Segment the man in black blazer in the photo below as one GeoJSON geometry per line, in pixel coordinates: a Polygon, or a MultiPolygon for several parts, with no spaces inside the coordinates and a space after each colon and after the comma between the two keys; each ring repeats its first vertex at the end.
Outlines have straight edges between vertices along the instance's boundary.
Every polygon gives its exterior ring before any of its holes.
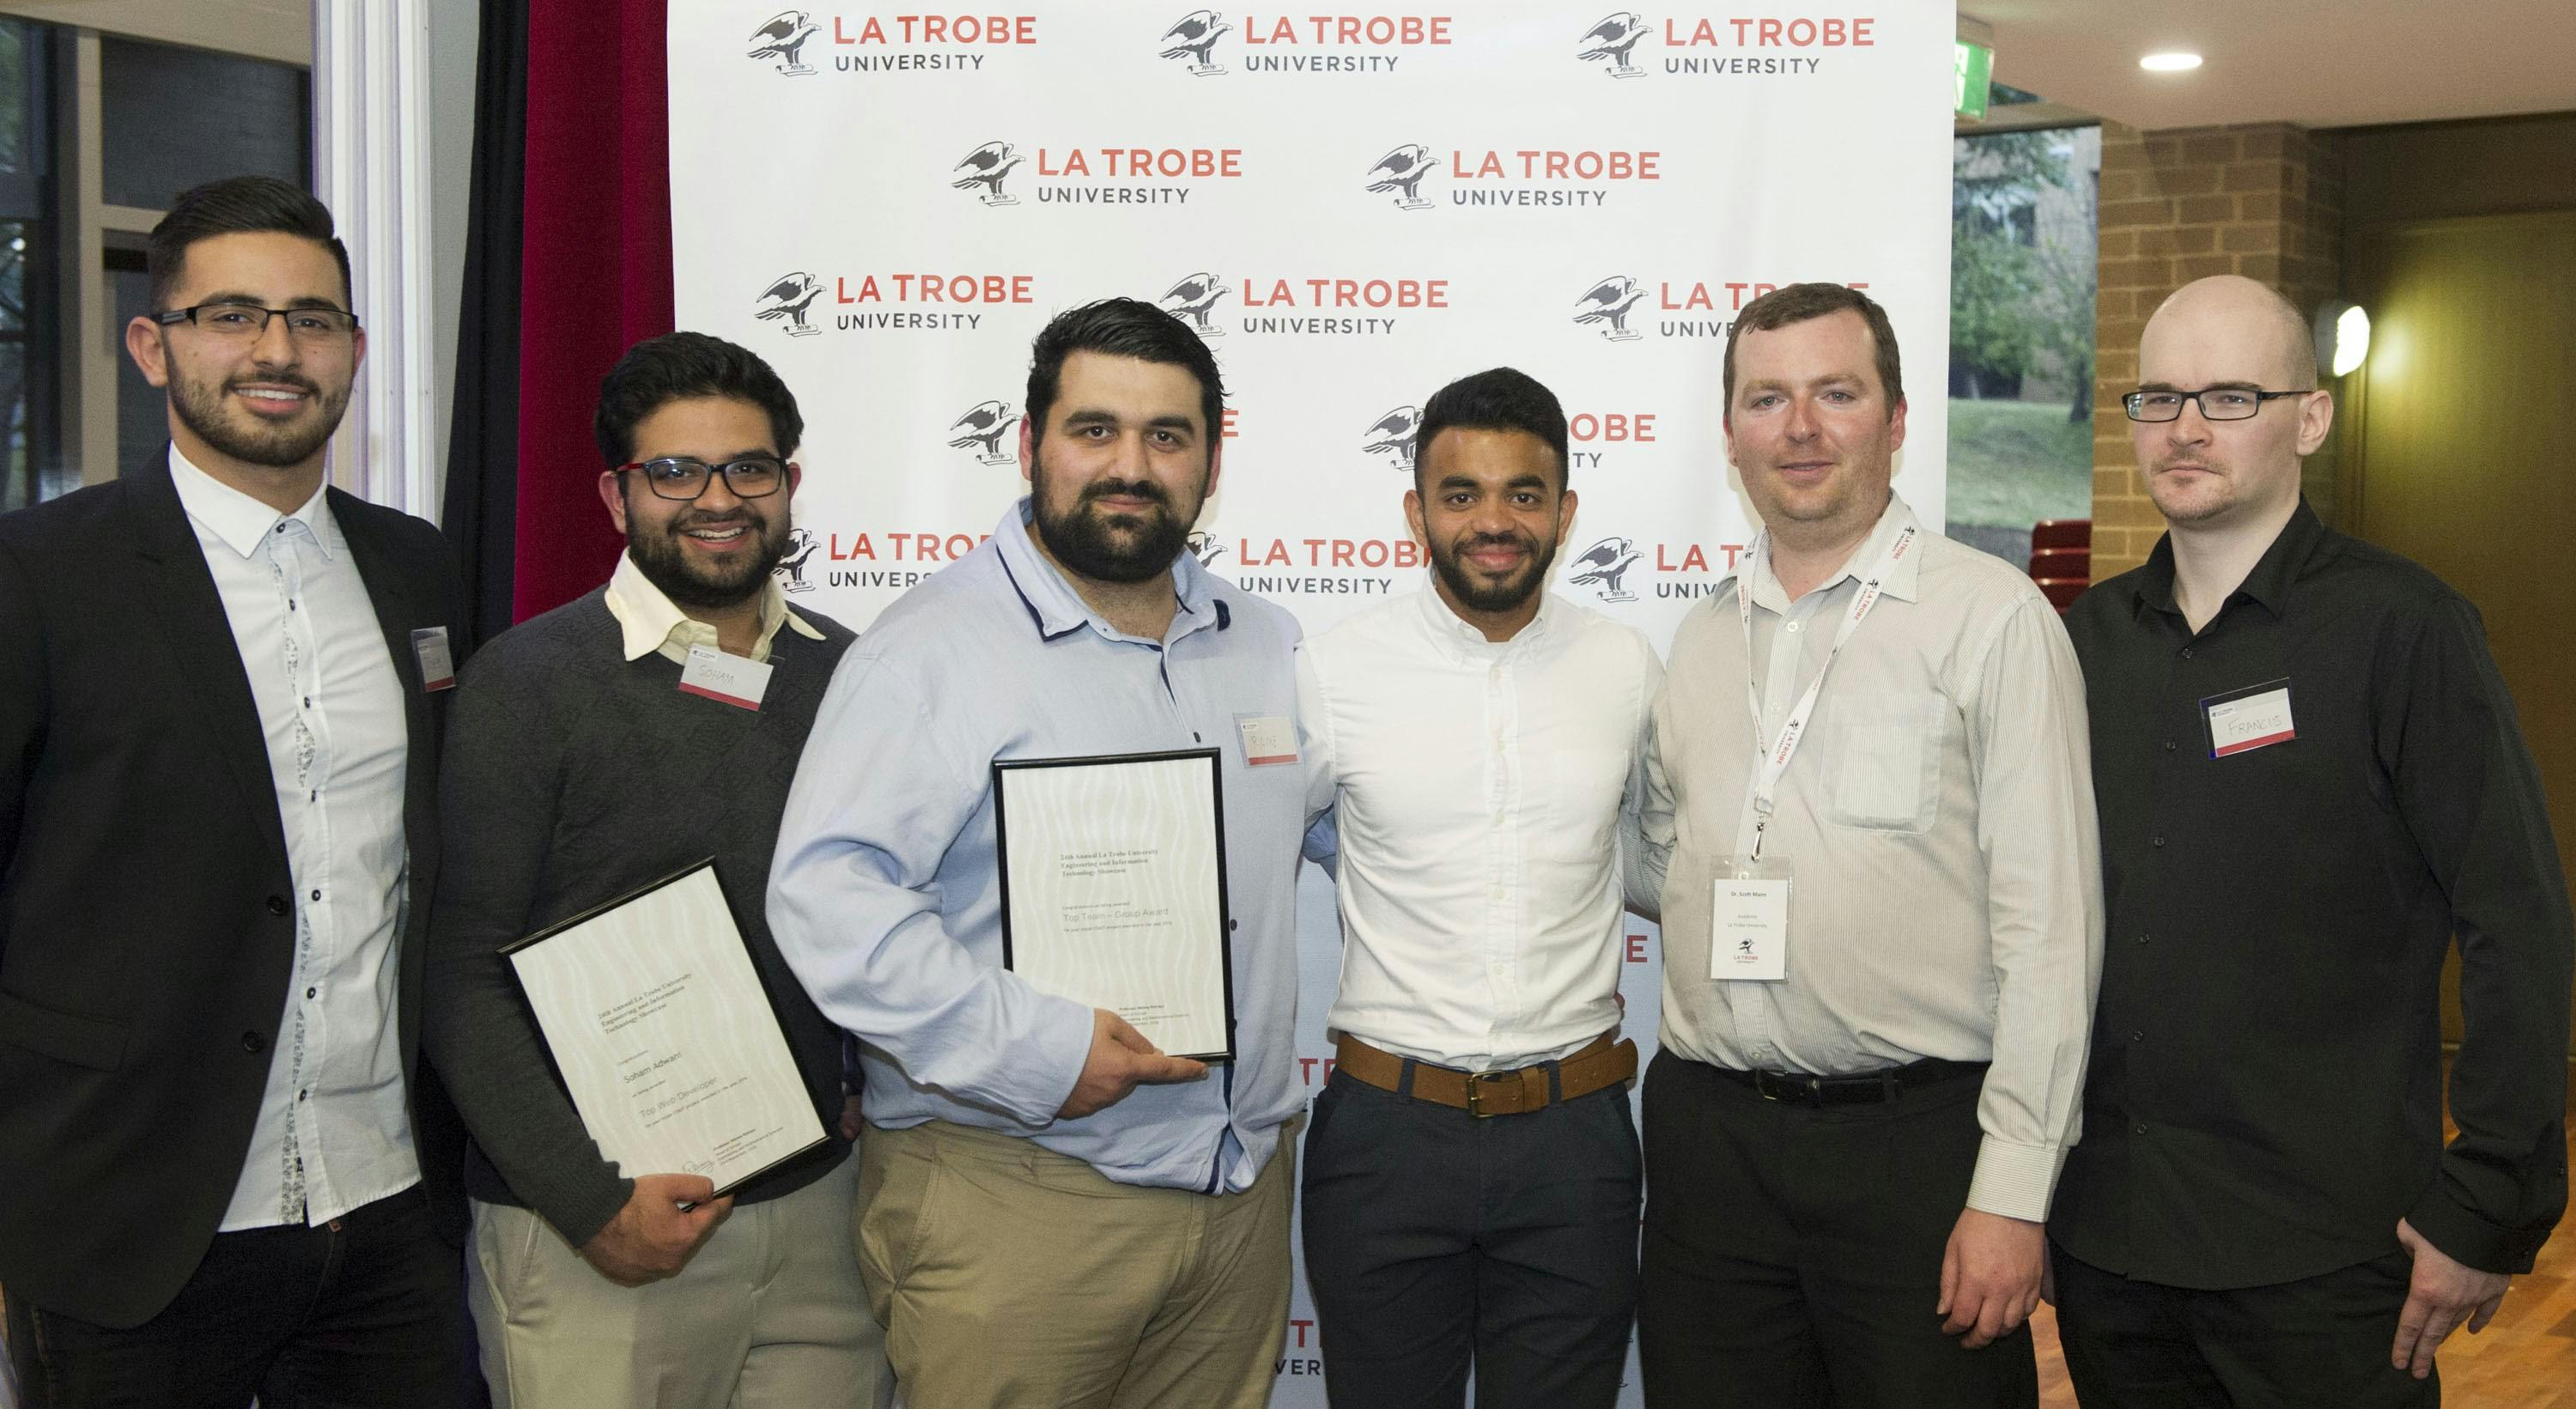
{"type": "Polygon", "coordinates": [[[433,526],[324,486],[324,453],[365,350],[330,213],[297,187],[240,177],[187,191],[149,240],[153,309],[126,329],[128,353],[167,397],[171,442],[115,480],[0,519],[0,1276],[12,1357],[33,1406],[454,1405],[457,1392],[461,1260],[440,1211],[453,1208],[454,1121],[415,1064],[425,925],[437,864],[434,742],[441,698],[464,644],[454,563],[433,526]]]}

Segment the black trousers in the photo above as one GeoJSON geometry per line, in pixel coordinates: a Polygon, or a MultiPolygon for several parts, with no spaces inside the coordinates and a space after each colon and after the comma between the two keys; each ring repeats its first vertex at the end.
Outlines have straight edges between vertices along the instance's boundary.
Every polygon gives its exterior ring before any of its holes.
{"type": "Polygon", "coordinates": [[[1645,1402],[1652,1409],[1992,1409],[2037,1405],[2036,1360],[2027,1325],[1977,1351],[1944,1332],[1936,1309],[1942,1258],[1967,1196],[1981,1137],[1975,1111],[1982,1083],[1971,1076],[1903,1093],[1890,1103],[1819,1106],[1767,1100],[1712,1068],[1665,1052],[1655,1057],[1644,1088],[1645,1148],[1649,1188],[1643,1238],[1639,1326],[1645,1402]]]}
{"type": "Polygon", "coordinates": [[[2090,1265],[2052,1245],[2058,1327],[2072,1384],[2084,1409],[2426,1409],[2440,1404],[2438,1369],[2423,1381],[2390,1365],[2391,1352],[2411,1276],[2412,1258],[2402,1248],[2372,1261],[2289,1283],[2240,1289],[2194,1290],[2134,1280],[2090,1265]]]}
{"type": "Polygon", "coordinates": [[[168,1307],[137,1328],[107,1329],[8,1298],[9,1347],[30,1409],[243,1409],[256,1396],[261,1409],[452,1409],[461,1396],[462,1253],[435,1233],[425,1192],[417,1185],[319,1227],[281,1227],[217,1234],[199,1267],[168,1307]]]}
{"type": "Polygon", "coordinates": [[[1302,1229],[1307,1275],[1319,1322],[1328,1397],[1335,1409],[1425,1409],[1463,1405],[1472,1360],[1478,1409],[1610,1409],[1620,1389],[1637,1295],[1636,1253],[1641,1173],[1637,1138],[1624,1085],[1531,1112],[1489,1118],[1387,1092],[1336,1073],[1319,1097],[1304,1148],[1302,1229]]]}

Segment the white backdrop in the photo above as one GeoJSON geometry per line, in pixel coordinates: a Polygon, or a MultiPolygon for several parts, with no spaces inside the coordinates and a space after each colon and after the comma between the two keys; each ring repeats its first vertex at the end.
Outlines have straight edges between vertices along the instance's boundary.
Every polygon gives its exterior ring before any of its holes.
{"type": "MultiPolygon", "coordinates": [[[[1752,534],[1722,449],[1720,366],[1732,312],[1764,287],[1808,279],[1860,284],[1889,309],[1917,389],[1896,488],[1937,528],[1943,513],[1952,8],[1919,0],[1764,0],[1755,8],[1600,12],[1521,0],[1331,14],[1188,10],[1186,0],[989,5],[973,14],[773,9],[774,0],[673,0],[668,38],[677,321],[750,345],[780,369],[807,414],[795,601],[861,629],[903,589],[974,546],[1024,487],[1013,454],[1030,338],[1055,311],[1114,293],[1157,300],[1202,328],[1229,385],[1224,477],[1192,543],[1206,565],[1323,627],[1424,578],[1401,514],[1416,408],[1450,378],[1505,362],[1551,385],[1574,421],[1572,483],[1584,502],[1557,569],[1558,591],[1640,626],[1660,647],[1752,534]]],[[[1312,875],[1301,897],[1301,1069],[1320,1086],[1339,943],[1328,887],[1312,875]]],[[[1275,1404],[1322,1406],[1322,1361],[1301,1271],[1275,1404]]],[[[1651,1054],[1659,981],[1651,925],[1631,919],[1626,984],[1632,1031],[1651,1054]]]]}

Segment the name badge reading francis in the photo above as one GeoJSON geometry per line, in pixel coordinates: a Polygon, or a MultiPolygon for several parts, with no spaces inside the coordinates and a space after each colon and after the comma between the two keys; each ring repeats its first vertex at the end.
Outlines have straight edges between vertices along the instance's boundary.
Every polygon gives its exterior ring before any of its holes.
{"type": "Polygon", "coordinates": [[[2289,679],[2283,678],[2202,700],[2213,760],[2295,739],[2289,679]]]}
{"type": "Polygon", "coordinates": [[[759,708],[774,667],[770,664],[728,654],[701,645],[690,648],[678,689],[756,712],[759,708]]]}
{"type": "Polygon", "coordinates": [[[1785,959],[1788,909],[1792,883],[1785,862],[1731,857],[1721,859],[1719,873],[1712,883],[1710,980],[1782,981],[1786,978],[1785,959]]]}

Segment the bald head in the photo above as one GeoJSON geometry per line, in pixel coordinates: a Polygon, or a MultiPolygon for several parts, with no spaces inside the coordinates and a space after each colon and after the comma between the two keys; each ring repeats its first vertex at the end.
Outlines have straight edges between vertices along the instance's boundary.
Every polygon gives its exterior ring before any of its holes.
{"type": "Polygon", "coordinates": [[[2153,353],[2179,351],[2178,345],[2211,351],[2256,364],[2264,387],[2275,390],[2305,390],[2318,385],[2310,326],[2289,301],[2267,285],[2239,275],[2218,275],[2194,281],[2171,295],[2151,317],[2140,339],[2141,368],[2158,359],[2153,353]]]}

